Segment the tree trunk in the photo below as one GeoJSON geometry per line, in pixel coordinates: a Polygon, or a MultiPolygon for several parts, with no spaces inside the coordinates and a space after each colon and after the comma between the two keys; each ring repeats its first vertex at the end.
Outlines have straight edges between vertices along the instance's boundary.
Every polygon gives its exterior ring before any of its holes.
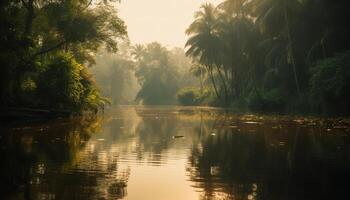
{"type": "Polygon", "coordinates": [[[235,93],[235,78],[234,65],[235,64],[231,63],[231,95],[232,99],[234,99],[235,93]]]}
{"type": "Polygon", "coordinates": [[[226,82],[224,76],[223,76],[221,71],[218,65],[216,65],[216,68],[218,72],[220,78],[223,84],[225,95],[225,97],[224,102],[226,106],[228,102],[228,92],[226,82]]]}
{"type": "Polygon", "coordinates": [[[207,70],[209,71],[212,84],[214,88],[215,93],[218,99],[220,100],[221,98],[218,92],[218,91],[214,78],[213,74],[212,69],[211,67],[207,66],[207,70]]]}
{"type": "Polygon", "coordinates": [[[203,94],[203,70],[201,70],[200,73],[200,87],[201,97],[203,94]]]}
{"type": "Polygon", "coordinates": [[[296,69],[296,65],[294,55],[292,44],[290,29],[289,25],[289,21],[288,17],[287,10],[286,0],[285,0],[284,11],[284,17],[286,25],[287,31],[288,43],[289,43],[288,47],[289,51],[288,53],[290,53],[291,59],[293,70],[295,82],[298,95],[300,94],[300,88],[298,79],[296,69]]]}
{"type": "Polygon", "coordinates": [[[34,8],[34,0],[28,0],[28,1],[25,5],[23,1],[24,6],[27,10],[27,13],[25,21],[25,25],[23,35],[23,39],[27,39],[32,33],[32,29],[34,17],[35,17],[34,8]]]}

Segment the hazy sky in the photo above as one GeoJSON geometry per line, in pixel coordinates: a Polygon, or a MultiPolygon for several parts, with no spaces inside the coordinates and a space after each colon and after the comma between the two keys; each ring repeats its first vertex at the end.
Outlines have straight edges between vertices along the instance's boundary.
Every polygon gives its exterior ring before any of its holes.
{"type": "Polygon", "coordinates": [[[173,46],[183,47],[186,41],[187,37],[185,34],[185,30],[193,20],[195,11],[199,9],[200,5],[206,2],[210,2],[216,4],[223,1],[221,0],[122,0],[119,6],[119,14],[126,23],[128,27],[128,32],[130,39],[133,44],[138,43],[145,43],[157,41],[165,45],[169,45],[169,47],[175,47],[173,46]]]}

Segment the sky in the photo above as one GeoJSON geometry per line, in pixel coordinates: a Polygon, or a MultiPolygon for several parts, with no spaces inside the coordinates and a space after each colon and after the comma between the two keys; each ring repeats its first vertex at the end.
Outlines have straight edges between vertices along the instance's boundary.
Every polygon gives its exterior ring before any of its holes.
{"type": "Polygon", "coordinates": [[[119,15],[125,22],[128,28],[128,33],[132,44],[142,44],[157,41],[169,47],[184,47],[187,37],[185,31],[194,19],[194,14],[202,4],[209,2],[216,5],[223,0],[122,0],[120,5],[118,7],[119,15]]]}

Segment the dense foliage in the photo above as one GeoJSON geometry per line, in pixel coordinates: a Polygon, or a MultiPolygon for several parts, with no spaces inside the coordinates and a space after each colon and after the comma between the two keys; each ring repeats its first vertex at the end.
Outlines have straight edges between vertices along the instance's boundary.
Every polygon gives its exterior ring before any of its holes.
{"type": "Polygon", "coordinates": [[[105,51],[101,51],[96,54],[96,63],[93,69],[93,72],[104,96],[109,97],[114,105],[138,104],[147,105],[174,105],[178,103],[176,94],[181,89],[190,86],[199,86],[199,81],[190,73],[191,65],[190,59],[187,58],[183,49],[177,47],[170,49],[156,42],[146,44],[142,44],[131,45],[127,39],[119,44],[117,53],[109,53],[105,51]]]}
{"type": "Polygon", "coordinates": [[[313,104],[316,110],[328,112],[336,112],[342,114],[346,114],[347,110],[343,108],[347,108],[350,101],[350,67],[350,52],[346,51],[348,52],[336,54],[334,57],[324,59],[319,61],[315,65],[315,67],[311,69],[313,74],[311,78],[310,88],[312,97],[313,104]]]}
{"type": "Polygon", "coordinates": [[[182,49],[175,48],[171,51],[161,45],[161,44],[155,42],[145,45],[138,45],[134,46],[133,53],[136,64],[136,69],[135,74],[138,79],[141,88],[136,97],[136,101],[148,105],[173,105],[177,103],[176,94],[180,88],[193,84],[194,80],[187,72],[189,70],[190,64],[185,55],[182,49]]]}
{"type": "Polygon", "coordinates": [[[204,4],[195,15],[195,19],[186,31],[189,36],[186,46],[187,54],[197,62],[197,68],[204,71],[205,76],[210,80],[208,87],[212,88],[216,96],[215,104],[228,106],[238,104],[261,110],[276,110],[281,111],[298,109],[303,110],[322,112],[334,111],[348,107],[344,102],[348,102],[347,92],[350,80],[347,75],[349,70],[349,65],[346,52],[350,46],[349,29],[346,20],[350,17],[347,9],[349,5],[348,1],[342,0],[237,0],[225,0],[216,7],[211,4],[204,4]]]}
{"type": "Polygon", "coordinates": [[[57,0],[53,1],[39,0],[1,0],[0,5],[0,80],[0,101],[3,106],[15,106],[36,107],[54,109],[65,109],[79,112],[83,110],[95,110],[107,102],[101,95],[89,72],[88,66],[94,63],[94,54],[102,45],[111,51],[116,51],[118,39],[126,35],[126,29],[123,21],[117,16],[115,8],[113,7],[114,1],[103,0],[99,1],[81,0],[57,0]]]}
{"type": "Polygon", "coordinates": [[[127,41],[122,45],[117,45],[126,35],[126,28],[123,21],[118,17],[115,5],[119,0],[55,0],[51,1],[37,0],[2,0],[0,6],[0,102],[3,107],[28,107],[67,110],[78,112],[85,110],[95,110],[109,102],[103,95],[110,97],[115,104],[128,104],[136,102],[148,105],[167,105],[171,104],[232,106],[271,111],[301,111],[327,113],[349,114],[347,103],[349,99],[349,64],[350,30],[347,25],[348,13],[348,0],[225,0],[217,6],[205,3],[195,15],[195,19],[186,31],[189,36],[186,46],[186,56],[181,48],[170,50],[158,43],[131,46],[127,41]],[[93,71],[102,90],[101,94],[88,67],[97,62],[97,69],[93,71]],[[119,48],[123,49],[121,53],[113,55],[119,48]]]}

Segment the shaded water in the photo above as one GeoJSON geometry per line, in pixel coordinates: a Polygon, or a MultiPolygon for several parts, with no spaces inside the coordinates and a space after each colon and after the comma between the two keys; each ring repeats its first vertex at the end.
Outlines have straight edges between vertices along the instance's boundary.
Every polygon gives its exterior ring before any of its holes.
{"type": "Polygon", "coordinates": [[[252,200],[257,199],[272,200],[347,199],[350,173],[349,123],[345,120],[326,120],[306,118],[293,118],[276,116],[236,115],[223,110],[204,108],[158,107],[122,107],[113,109],[101,117],[59,121],[42,124],[20,125],[2,125],[0,131],[0,176],[1,188],[0,199],[89,199],[175,200],[216,199],[252,200]]]}

